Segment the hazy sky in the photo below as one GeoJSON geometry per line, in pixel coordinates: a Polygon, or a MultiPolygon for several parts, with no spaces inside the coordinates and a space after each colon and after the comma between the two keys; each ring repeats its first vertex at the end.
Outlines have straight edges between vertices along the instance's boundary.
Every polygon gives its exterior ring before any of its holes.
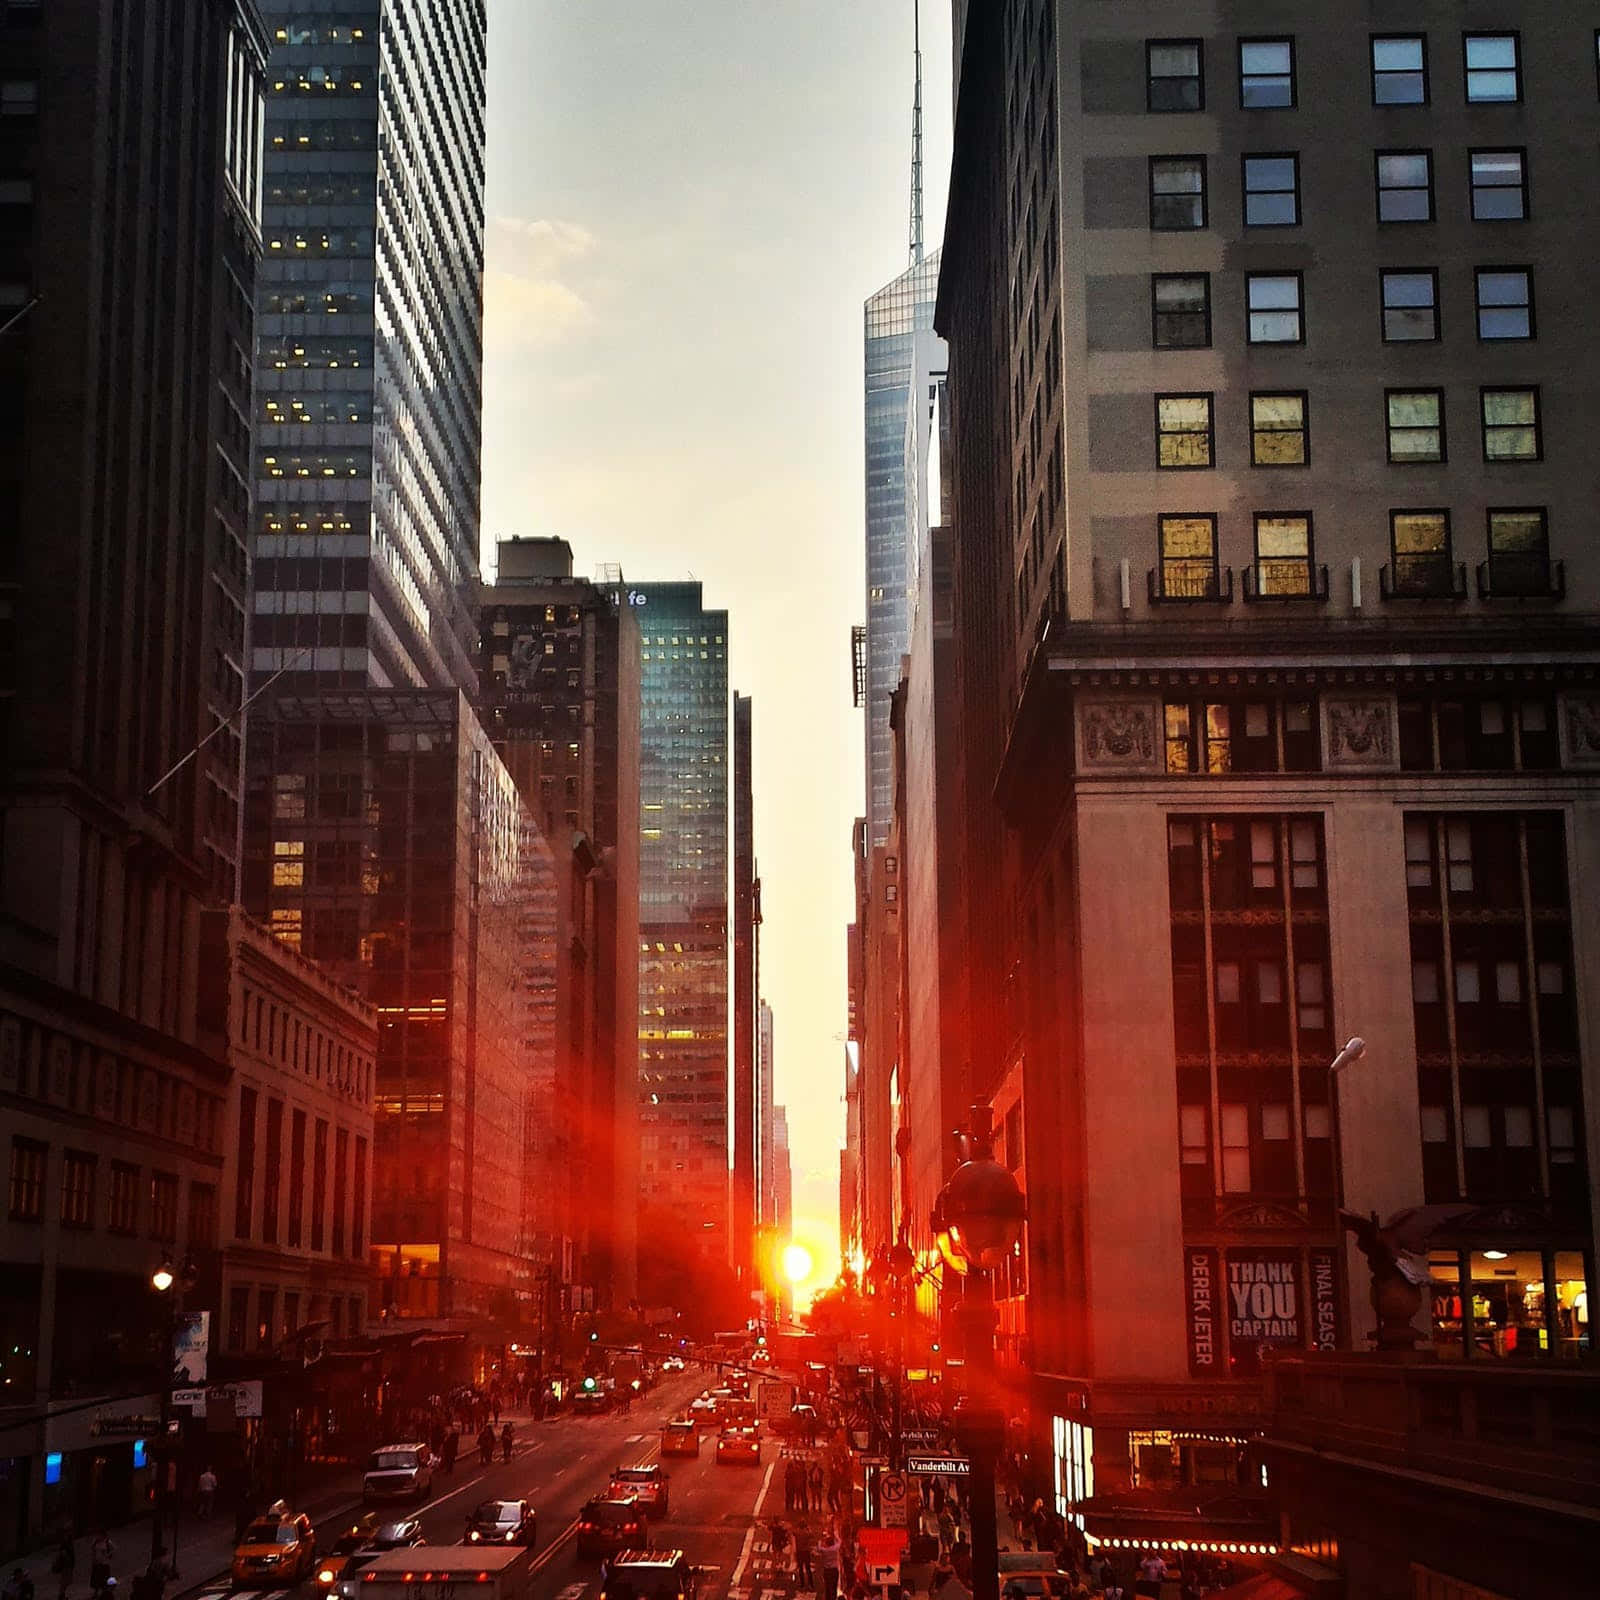
{"type": "MultiPolygon", "coordinates": [[[[796,1231],[808,1226],[834,1269],[846,998],[844,929],[853,912],[849,836],[864,788],[861,714],[850,707],[849,627],[863,618],[862,300],[907,265],[913,0],[489,0],[484,538],[556,534],[570,540],[580,574],[616,560],[630,580],[701,579],[709,605],[730,609],[731,683],[754,696],[756,844],[763,886],[762,991],[775,1010],[777,1098],[788,1105],[794,1147],[796,1231]]],[[[928,247],[942,234],[950,132],[949,4],[923,0],[928,247]]]]}

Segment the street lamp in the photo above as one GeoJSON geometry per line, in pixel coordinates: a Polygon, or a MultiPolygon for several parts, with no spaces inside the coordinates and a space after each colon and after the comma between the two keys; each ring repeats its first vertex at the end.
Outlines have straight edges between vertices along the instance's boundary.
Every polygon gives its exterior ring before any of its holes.
{"type": "Polygon", "coordinates": [[[1344,1205],[1345,1189],[1342,1156],[1342,1131],[1339,1101],[1339,1074],[1346,1067],[1364,1057],[1367,1049],[1366,1041],[1361,1036],[1353,1036],[1339,1051],[1329,1065],[1330,1105],[1330,1120],[1333,1144],[1336,1213],[1344,1205]]]}
{"type": "Polygon", "coordinates": [[[175,1492],[176,1460],[171,1441],[171,1394],[174,1378],[176,1336],[182,1314],[185,1296],[193,1288],[197,1275],[193,1260],[186,1255],[180,1267],[175,1267],[170,1253],[165,1253],[149,1278],[152,1289],[165,1298],[164,1342],[157,1363],[159,1381],[158,1408],[160,1438],[155,1465],[155,1495],[152,1504],[151,1547],[152,1567],[162,1559],[162,1497],[169,1499],[172,1518],[171,1576],[177,1578],[176,1555],[179,1501],[175,1492]]]}
{"type": "Polygon", "coordinates": [[[999,1600],[998,1535],[996,1512],[996,1469],[1005,1434],[1005,1414],[999,1405],[995,1366],[995,1311],[990,1274],[1014,1249],[1026,1217],[1026,1200],[1010,1171],[993,1158],[992,1108],[976,1102],[971,1108],[965,1137],[967,1156],[937,1196],[931,1220],[941,1254],[964,1282],[960,1313],[967,1391],[954,1410],[955,1430],[971,1461],[973,1600],[999,1600]]]}

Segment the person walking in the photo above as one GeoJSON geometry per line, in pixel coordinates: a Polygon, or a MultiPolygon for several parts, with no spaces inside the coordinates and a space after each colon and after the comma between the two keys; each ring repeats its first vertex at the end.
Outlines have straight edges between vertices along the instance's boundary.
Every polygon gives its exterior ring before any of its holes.
{"type": "Polygon", "coordinates": [[[213,1511],[218,1479],[209,1462],[203,1469],[197,1480],[196,1515],[199,1520],[209,1520],[213,1511]]]}
{"type": "Polygon", "coordinates": [[[790,1511],[805,1511],[805,1468],[797,1457],[791,1455],[785,1465],[784,1478],[786,1509],[790,1511]]]}
{"type": "Polygon", "coordinates": [[[58,1580],[58,1600],[65,1600],[74,1575],[76,1558],[74,1541],[70,1531],[65,1531],[61,1536],[55,1556],[52,1562],[51,1570],[58,1580]]]}
{"type": "Polygon", "coordinates": [[[813,1549],[820,1600],[838,1600],[842,1542],[835,1526],[830,1522],[813,1549]]]}
{"type": "Polygon", "coordinates": [[[947,1557],[953,1547],[957,1532],[956,1522],[948,1506],[941,1506],[937,1513],[936,1522],[941,1554],[947,1557]]]}
{"type": "Polygon", "coordinates": [[[482,1427],[477,1440],[482,1468],[486,1468],[492,1463],[495,1449],[496,1439],[492,1428],[486,1422],[482,1427]]]}
{"type": "Polygon", "coordinates": [[[797,1584],[808,1590],[814,1589],[815,1583],[812,1554],[812,1531],[808,1522],[802,1520],[796,1526],[794,1542],[797,1584]]]}
{"type": "Polygon", "coordinates": [[[825,1475],[820,1458],[816,1458],[811,1461],[807,1471],[808,1509],[819,1512],[824,1511],[825,1493],[825,1475]]]}
{"type": "Polygon", "coordinates": [[[514,1424],[508,1419],[504,1424],[501,1431],[501,1440],[502,1458],[504,1462],[512,1461],[515,1433],[514,1424]]]}
{"type": "Polygon", "coordinates": [[[92,1542],[90,1549],[90,1589],[94,1600],[102,1600],[112,1575],[112,1564],[115,1558],[115,1545],[106,1529],[102,1528],[92,1542]]]}
{"type": "Polygon", "coordinates": [[[453,1475],[459,1448],[459,1431],[452,1425],[443,1438],[440,1454],[442,1471],[448,1475],[453,1475]]]}

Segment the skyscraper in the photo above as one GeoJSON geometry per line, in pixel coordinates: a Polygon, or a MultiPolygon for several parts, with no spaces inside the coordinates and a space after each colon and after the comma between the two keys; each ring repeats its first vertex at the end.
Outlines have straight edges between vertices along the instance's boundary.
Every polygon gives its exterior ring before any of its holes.
{"type": "Polygon", "coordinates": [[[251,667],[256,678],[280,669],[336,687],[475,687],[471,614],[478,568],[483,233],[485,8],[482,0],[355,0],[331,13],[296,0],[264,0],[273,43],[269,69],[255,440],[257,498],[251,667]]]}
{"type": "Polygon", "coordinates": [[[756,1226],[759,1214],[758,1165],[759,1153],[757,1004],[759,915],[753,834],[753,710],[750,696],[734,694],[733,792],[732,1038],[732,1114],[731,1265],[743,1275],[754,1268],[756,1226]]]}
{"type": "Polygon", "coordinates": [[[729,721],[726,611],[705,609],[698,582],[631,585],[618,589],[618,602],[633,609],[641,634],[639,1084],[641,1139],[641,1204],[654,1219],[669,1220],[702,1259],[727,1262],[729,1241],[729,721]]]}

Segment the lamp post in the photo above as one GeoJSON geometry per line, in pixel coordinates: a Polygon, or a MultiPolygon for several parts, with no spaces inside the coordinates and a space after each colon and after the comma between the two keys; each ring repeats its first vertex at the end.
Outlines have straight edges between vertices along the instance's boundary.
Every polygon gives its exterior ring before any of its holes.
{"type": "Polygon", "coordinates": [[[905,1290],[915,1271],[915,1256],[902,1236],[894,1245],[880,1244],[867,1268],[868,1287],[885,1307],[892,1336],[884,1341],[884,1353],[890,1358],[892,1379],[889,1460],[891,1469],[899,1470],[903,1463],[903,1395],[906,1307],[905,1290]]]}
{"type": "Polygon", "coordinates": [[[1336,1214],[1344,1205],[1345,1190],[1342,1155],[1342,1122],[1339,1100],[1339,1074],[1346,1067],[1364,1057],[1367,1047],[1366,1042],[1361,1036],[1353,1036],[1339,1051],[1329,1065],[1330,1117],[1333,1146],[1336,1214]]]}
{"type": "Polygon", "coordinates": [[[999,1600],[996,1470],[1005,1435],[1005,1413],[1001,1406],[995,1359],[996,1318],[990,1273],[1013,1250],[1026,1217],[1026,1201],[1012,1174],[994,1158],[991,1107],[974,1103],[965,1135],[966,1157],[937,1196],[931,1221],[943,1257],[965,1283],[960,1311],[967,1390],[954,1410],[955,1434],[971,1460],[973,1600],[999,1600]]]}
{"type": "Polygon", "coordinates": [[[193,1288],[197,1271],[187,1255],[180,1266],[175,1268],[170,1254],[165,1254],[149,1279],[152,1289],[164,1297],[166,1315],[163,1323],[162,1344],[157,1363],[159,1383],[158,1397],[159,1441],[155,1465],[156,1477],[151,1526],[151,1566],[161,1561],[165,1547],[162,1542],[163,1500],[169,1501],[172,1519],[172,1542],[169,1554],[170,1576],[177,1578],[176,1555],[179,1500],[176,1493],[176,1457],[171,1445],[171,1393],[174,1380],[176,1335],[183,1312],[185,1295],[193,1288]]]}

